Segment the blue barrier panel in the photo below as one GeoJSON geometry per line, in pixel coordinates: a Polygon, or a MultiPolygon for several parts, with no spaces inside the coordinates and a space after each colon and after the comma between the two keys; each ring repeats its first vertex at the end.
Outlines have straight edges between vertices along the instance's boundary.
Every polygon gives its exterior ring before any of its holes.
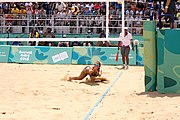
{"type": "MultiPolygon", "coordinates": [[[[117,47],[75,47],[73,48],[72,59],[72,64],[92,64],[96,62],[97,60],[101,62],[103,64],[115,65],[122,64],[122,62],[120,52],[119,53],[119,59],[117,63],[116,60],[117,47]]],[[[136,65],[136,52],[131,50],[129,55],[130,65],[136,65]]]]}
{"type": "Polygon", "coordinates": [[[39,63],[56,64],[71,64],[72,49],[71,47],[67,48],[63,47],[58,47],[40,46],[11,46],[9,58],[9,62],[26,63],[39,63]]]}
{"type": "Polygon", "coordinates": [[[8,62],[9,53],[10,47],[9,45],[3,45],[1,46],[0,47],[0,61],[1,63],[5,63],[8,62]]]}

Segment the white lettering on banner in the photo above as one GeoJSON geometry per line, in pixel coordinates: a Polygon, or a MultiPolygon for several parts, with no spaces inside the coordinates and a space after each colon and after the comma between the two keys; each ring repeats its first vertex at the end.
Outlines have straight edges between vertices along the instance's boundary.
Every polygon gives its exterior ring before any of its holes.
{"type": "Polygon", "coordinates": [[[0,58],[1,56],[4,57],[6,56],[6,53],[4,52],[0,52],[0,58]]]}
{"type": "Polygon", "coordinates": [[[115,60],[116,56],[116,54],[111,53],[109,57],[110,60],[115,60]]]}
{"type": "Polygon", "coordinates": [[[55,63],[61,60],[59,54],[52,56],[52,59],[54,63],[55,63]]]}
{"type": "Polygon", "coordinates": [[[20,49],[19,53],[20,57],[20,61],[29,61],[30,57],[30,56],[32,53],[32,51],[21,51],[20,49]]]}
{"type": "Polygon", "coordinates": [[[52,55],[52,59],[54,63],[58,62],[62,60],[64,60],[68,58],[68,56],[67,52],[64,51],[64,52],[57,54],[53,56],[52,55]]]}
{"type": "Polygon", "coordinates": [[[63,52],[59,54],[61,59],[63,60],[68,58],[68,56],[67,52],[63,52]]]}

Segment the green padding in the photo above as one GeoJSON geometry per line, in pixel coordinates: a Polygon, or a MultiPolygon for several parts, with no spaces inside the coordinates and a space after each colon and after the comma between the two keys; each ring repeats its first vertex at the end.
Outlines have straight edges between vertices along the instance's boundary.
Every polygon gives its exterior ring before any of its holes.
{"type": "Polygon", "coordinates": [[[10,47],[9,45],[2,45],[4,46],[0,46],[0,63],[7,63],[8,61],[8,59],[10,47]]]}
{"type": "Polygon", "coordinates": [[[165,41],[164,56],[165,54],[164,61],[164,89],[165,93],[180,93],[180,38],[178,37],[180,34],[180,30],[165,30],[165,41]]]}
{"type": "Polygon", "coordinates": [[[157,47],[158,45],[157,50],[157,91],[160,93],[164,93],[164,54],[165,38],[165,30],[158,30],[157,33],[157,47]]]}
{"type": "Polygon", "coordinates": [[[144,36],[144,59],[145,75],[145,90],[146,92],[151,91],[155,91],[156,89],[156,26],[155,21],[144,21],[143,38],[144,36]]]}
{"type": "Polygon", "coordinates": [[[144,47],[139,47],[138,45],[137,51],[137,55],[136,59],[137,61],[137,65],[143,66],[144,64],[144,47]]]}
{"type": "Polygon", "coordinates": [[[158,57],[157,62],[157,84],[158,92],[163,93],[180,93],[180,46],[179,48],[180,42],[179,37],[176,36],[180,34],[180,30],[160,30],[156,33],[158,33],[157,46],[157,59],[158,57]]]}
{"type": "MultiPolygon", "coordinates": [[[[106,64],[113,65],[113,64],[115,65],[122,64],[121,56],[119,53],[119,60],[117,63],[115,58],[116,58],[117,47],[74,47],[73,49],[72,60],[72,64],[91,64],[95,63],[98,59],[98,61],[102,62],[102,64],[106,64]]],[[[130,61],[130,65],[136,65],[136,52],[131,50],[130,53],[129,57],[130,61]]]]}
{"type": "Polygon", "coordinates": [[[26,63],[40,63],[57,64],[71,64],[72,48],[66,48],[60,47],[62,48],[54,47],[43,47],[23,46],[11,46],[9,58],[9,62],[26,63]]]}

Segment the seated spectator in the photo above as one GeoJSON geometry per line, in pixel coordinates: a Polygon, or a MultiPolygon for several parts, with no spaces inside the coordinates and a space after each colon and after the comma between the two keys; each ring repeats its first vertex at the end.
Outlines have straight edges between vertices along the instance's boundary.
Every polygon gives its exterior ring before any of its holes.
{"type": "Polygon", "coordinates": [[[180,9],[179,9],[177,14],[176,15],[177,19],[180,20],[180,9]]]}
{"type": "Polygon", "coordinates": [[[74,4],[71,8],[71,11],[73,15],[77,15],[79,11],[79,7],[75,5],[74,4]]]}
{"type": "Polygon", "coordinates": [[[66,4],[63,2],[58,2],[57,4],[56,2],[55,9],[59,10],[57,11],[60,12],[65,8],[66,8],[66,4]]]}
{"type": "Polygon", "coordinates": [[[11,14],[18,14],[19,13],[19,9],[17,8],[15,4],[14,4],[13,8],[11,10],[11,14]]]}
{"type": "MultiPolygon", "coordinates": [[[[105,47],[109,46],[109,41],[102,41],[104,42],[101,41],[99,42],[100,46],[107,46],[105,47]]],[[[99,36],[99,38],[106,38],[106,35],[104,30],[102,30],[99,36]]]]}
{"type": "MultiPolygon", "coordinates": [[[[52,28],[47,28],[43,35],[44,38],[55,38],[55,36],[51,29],[52,28]]],[[[46,45],[44,46],[54,46],[54,42],[45,41],[47,42],[41,44],[45,45],[44,44],[46,45]]]]}
{"type": "MultiPolygon", "coordinates": [[[[72,46],[81,46],[81,43],[78,41],[73,41],[72,44],[72,46]]],[[[77,38],[76,36],[75,38],[77,38]]]]}
{"type": "MultiPolygon", "coordinates": [[[[96,45],[97,46],[105,47],[109,47],[110,43],[109,41],[98,41],[96,45]]],[[[100,34],[100,38],[104,38],[106,37],[102,34],[100,34]]]]}
{"type": "MultiPolygon", "coordinates": [[[[103,44],[103,41],[98,41],[96,45],[97,46],[101,46],[102,48],[103,44]]],[[[104,38],[104,35],[100,34],[100,38],[104,38]]]]}
{"type": "MultiPolygon", "coordinates": [[[[93,46],[93,42],[91,41],[85,41],[87,42],[83,42],[83,46],[93,46]]],[[[87,38],[90,38],[90,36],[87,36],[87,38]]]]}
{"type": "MultiPolygon", "coordinates": [[[[39,38],[40,36],[40,35],[36,29],[32,29],[29,37],[32,38],[39,38]]],[[[31,46],[35,46],[36,45],[36,41],[29,41],[29,45],[31,46]]]]}
{"type": "MultiPolygon", "coordinates": [[[[58,47],[69,47],[69,42],[67,41],[62,41],[58,42],[58,47]]],[[[66,35],[63,35],[63,38],[66,38],[66,35]]]]}
{"type": "Polygon", "coordinates": [[[90,9],[89,11],[89,7],[90,6],[86,5],[84,12],[85,17],[87,15],[92,15],[92,13],[90,9]]]}
{"type": "MultiPolygon", "coordinates": [[[[23,44],[19,41],[14,41],[13,40],[12,45],[17,46],[19,46],[23,44]]],[[[14,37],[17,38],[18,38],[18,36],[14,37]]]]}
{"type": "Polygon", "coordinates": [[[80,42],[78,41],[73,41],[72,46],[81,46],[80,42]]]}

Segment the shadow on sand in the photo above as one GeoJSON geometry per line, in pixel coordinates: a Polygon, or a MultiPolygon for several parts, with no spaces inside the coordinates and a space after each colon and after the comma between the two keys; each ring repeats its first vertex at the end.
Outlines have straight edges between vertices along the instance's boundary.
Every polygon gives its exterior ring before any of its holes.
{"type": "Polygon", "coordinates": [[[100,80],[96,81],[91,81],[88,80],[79,82],[80,84],[84,84],[92,86],[96,86],[101,84],[99,83],[109,84],[111,82],[109,80],[103,81],[100,80]]]}
{"type": "Polygon", "coordinates": [[[142,95],[147,95],[145,96],[155,98],[158,97],[180,97],[180,94],[171,93],[161,94],[163,93],[153,92],[140,92],[142,93],[137,93],[135,94],[139,96],[142,95]]]}

